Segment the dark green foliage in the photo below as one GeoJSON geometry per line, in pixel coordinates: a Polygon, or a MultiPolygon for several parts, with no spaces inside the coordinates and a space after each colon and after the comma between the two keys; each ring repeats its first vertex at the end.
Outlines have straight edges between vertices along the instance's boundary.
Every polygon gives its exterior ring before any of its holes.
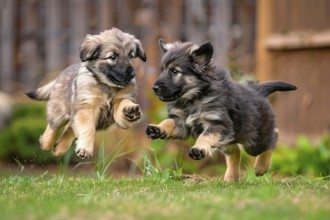
{"type": "Polygon", "coordinates": [[[273,158],[272,170],[277,171],[282,175],[286,175],[299,174],[313,176],[330,176],[330,147],[329,134],[324,136],[319,144],[313,144],[307,137],[303,136],[298,137],[297,142],[295,147],[280,146],[274,151],[273,158]]]}
{"type": "Polygon", "coordinates": [[[39,145],[39,138],[45,128],[46,124],[45,111],[45,103],[21,103],[15,105],[14,108],[12,120],[8,127],[1,131],[0,136],[0,160],[17,160],[23,162],[40,163],[44,163],[47,161],[54,160],[50,153],[41,151],[39,145]]]}

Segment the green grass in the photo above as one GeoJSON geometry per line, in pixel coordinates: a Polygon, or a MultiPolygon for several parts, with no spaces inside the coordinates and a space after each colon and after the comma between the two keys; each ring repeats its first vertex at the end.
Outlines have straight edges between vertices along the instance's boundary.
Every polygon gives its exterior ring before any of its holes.
{"type": "Polygon", "coordinates": [[[101,179],[88,177],[70,177],[61,175],[53,176],[49,175],[35,176],[17,176],[1,177],[0,184],[0,207],[1,219],[158,219],[260,219],[329,219],[330,213],[330,182],[328,178],[318,179],[306,179],[302,177],[298,177],[281,180],[274,180],[269,176],[257,178],[250,175],[243,181],[236,183],[225,183],[220,179],[205,179],[200,182],[189,179],[169,179],[147,177],[114,179],[108,178],[101,179]]]}

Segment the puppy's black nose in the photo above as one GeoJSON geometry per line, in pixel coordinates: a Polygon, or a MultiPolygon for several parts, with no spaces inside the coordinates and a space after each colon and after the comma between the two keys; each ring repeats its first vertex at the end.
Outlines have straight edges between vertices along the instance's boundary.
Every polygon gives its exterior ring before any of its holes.
{"type": "Polygon", "coordinates": [[[132,78],[136,77],[135,76],[135,73],[133,68],[132,67],[128,67],[126,71],[127,74],[132,78]]]}
{"type": "Polygon", "coordinates": [[[160,89],[159,85],[154,85],[153,88],[154,92],[157,93],[158,93],[160,89]]]}

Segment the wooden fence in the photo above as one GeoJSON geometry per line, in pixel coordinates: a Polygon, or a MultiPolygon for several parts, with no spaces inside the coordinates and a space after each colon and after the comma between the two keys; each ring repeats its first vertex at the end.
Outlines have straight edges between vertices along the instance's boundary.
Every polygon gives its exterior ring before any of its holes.
{"type": "MultiPolygon", "coordinates": [[[[274,107],[282,138],[293,141],[300,132],[318,138],[325,131],[330,129],[329,73],[330,65],[329,39],[330,23],[330,0],[259,0],[256,4],[254,0],[88,0],[0,0],[0,90],[11,93],[36,87],[44,78],[51,77],[73,62],[79,62],[78,47],[85,34],[95,34],[115,26],[138,37],[145,48],[148,58],[147,63],[137,62],[140,97],[144,97],[159,72],[159,62],[161,55],[157,42],[160,36],[168,41],[189,40],[199,43],[209,40],[213,43],[215,50],[214,58],[219,63],[227,66],[234,71],[256,73],[260,81],[275,79],[287,80],[298,85],[298,92],[275,96],[274,107]],[[255,40],[257,44],[257,59],[255,59],[255,40]],[[313,43],[300,40],[313,38],[313,43]],[[256,5],[258,9],[256,22],[256,5]]],[[[141,98],[140,102],[145,109],[150,109],[150,99],[141,98]]]]}
{"type": "Polygon", "coordinates": [[[298,90],[294,92],[286,94],[277,94],[274,98],[274,108],[277,115],[277,119],[281,140],[285,142],[294,142],[298,134],[306,134],[311,138],[318,141],[325,132],[330,130],[330,86],[329,88],[330,79],[330,1],[322,0],[270,0],[270,1],[258,0],[258,16],[257,51],[258,69],[257,67],[258,78],[262,81],[274,79],[278,79],[288,81],[297,85],[298,90]]]}
{"type": "Polygon", "coordinates": [[[237,53],[242,55],[253,54],[253,46],[245,46],[254,44],[254,11],[255,5],[254,0],[237,1],[222,0],[127,0],[0,0],[0,8],[1,12],[0,21],[0,89],[9,92],[35,87],[45,76],[57,73],[70,63],[79,61],[78,47],[80,43],[87,33],[95,34],[114,26],[132,34],[140,39],[146,50],[148,58],[148,62],[142,66],[143,80],[152,81],[158,72],[160,53],[157,42],[158,38],[162,37],[168,41],[183,40],[192,40],[198,43],[208,40],[213,42],[215,49],[215,58],[224,65],[227,61],[227,51],[230,44],[232,26],[239,27],[240,39],[245,39],[235,46],[237,53]]]}

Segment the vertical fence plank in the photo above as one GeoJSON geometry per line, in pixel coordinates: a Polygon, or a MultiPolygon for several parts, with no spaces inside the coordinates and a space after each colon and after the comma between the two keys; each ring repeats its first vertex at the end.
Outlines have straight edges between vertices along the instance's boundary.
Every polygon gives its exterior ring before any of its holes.
{"type": "Polygon", "coordinates": [[[226,67],[227,63],[227,53],[229,46],[231,34],[230,35],[231,29],[231,25],[232,21],[231,17],[232,15],[231,10],[232,6],[231,4],[231,0],[211,0],[211,15],[210,34],[210,38],[214,47],[214,56],[213,56],[217,63],[226,67]]]}
{"type": "Polygon", "coordinates": [[[165,1],[161,2],[163,9],[162,13],[163,15],[162,22],[160,26],[162,36],[166,41],[171,42],[179,40],[181,40],[183,32],[182,30],[183,24],[183,0],[170,0],[165,2],[165,1]],[[166,24],[167,25],[162,25],[162,24],[166,24]]]}
{"type": "Polygon", "coordinates": [[[273,17],[272,12],[273,11],[272,7],[273,5],[271,1],[268,1],[258,0],[257,7],[258,5],[257,14],[257,28],[258,26],[257,33],[257,40],[256,38],[257,46],[256,44],[257,50],[258,63],[257,68],[257,76],[260,81],[266,81],[272,78],[271,77],[270,75],[273,68],[273,64],[272,59],[273,61],[273,57],[271,54],[268,50],[265,50],[265,46],[264,48],[266,38],[270,35],[273,28],[272,17],[273,17]]]}
{"type": "Polygon", "coordinates": [[[198,44],[200,44],[204,42],[207,36],[206,35],[208,27],[206,12],[206,6],[203,0],[185,0],[186,13],[185,14],[185,32],[187,40],[192,41],[198,44]]]}
{"type": "Polygon", "coordinates": [[[63,25],[63,15],[64,17],[63,11],[61,7],[62,1],[60,0],[45,0],[45,8],[46,12],[45,21],[45,43],[46,72],[48,73],[61,70],[65,66],[64,47],[63,41],[65,39],[62,31],[63,25]]]}
{"type": "Polygon", "coordinates": [[[231,33],[232,37],[231,38],[229,60],[231,66],[235,65],[240,72],[253,74],[255,71],[255,65],[256,67],[255,58],[255,33],[256,29],[255,26],[256,18],[255,20],[256,6],[256,1],[254,0],[245,1],[235,0],[233,3],[232,13],[233,25],[231,33]]]}
{"type": "Polygon", "coordinates": [[[39,67],[42,64],[38,56],[37,44],[38,20],[38,16],[35,12],[37,7],[37,1],[33,0],[26,0],[21,2],[21,10],[20,12],[21,16],[22,30],[20,34],[20,46],[21,44],[20,52],[21,50],[20,60],[19,79],[18,77],[19,82],[30,87],[34,87],[37,83],[35,79],[39,77],[41,71],[39,67]]]}
{"type": "Polygon", "coordinates": [[[130,32],[133,28],[131,24],[132,24],[131,20],[132,18],[131,7],[130,7],[133,3],[133,1],[127,0],[123,0],[121,1],[117,1],[116,4],[117,13],[118,17],[117,18],[117,22],[118,28],[122,29],[124,31],[130,32]]]}
{"type": "Polygon", "coordinates": [[[109,29],[114,25],[113,16],[113,12],[114,4],[113,0],[99,0],[97,1],[98,5],[98,30],[101,31],[108,29],[109,29]]]}
{"type": "Polygon", "coordinates": [[[79,56],[79,47],[81,42],[85,36],[88,32],[88,16],[87,9],[86,5],[88,1],[84,0],[71,0],[69,3],[69,62],[72,63],[78,62],[80,61],[79,56]]]}
{"type": "Polygon", "coordinates": [[[15,76],[15,58],[16,56],[15,51],[16,29],[16,16],[17,0],[2,0],[0,9],[1,13],[1,20],[0,18],[1,23],[0,44],[0,55],[1,53],[0,68],[1,73],[0,76],[0,89],[9,92],[13,89],[13,80],[15,76]]]}
{"type": "MultiPolygon", "coordinates": [[[[139,84],[139,94],[144,94],[144,96],[150,92],[151,85],[153,84],[156,78],[158,72],[159,60],[160,56],[157,42],[158,38],[159,30],[159,25],[158,23],[159,19],[158,6],[157,2],[149,0],[144,1],[145,4],[141,4],[141,7],[137,10],[136,15],[136,21],[138,26],[139,34],[141,35],[140,40],[144,48],[147,55],[147,63],[142,64],[141,68],[137,74],[138,82],[144,82],[139,84]]],[[[155,103],[141,96],[142,97],[139,101],[143,109],[155,109],[154,107],[155,103]]],[[[140,124],[141,127],[146,125],[144,121],[144,124],[140,124]]]]}

